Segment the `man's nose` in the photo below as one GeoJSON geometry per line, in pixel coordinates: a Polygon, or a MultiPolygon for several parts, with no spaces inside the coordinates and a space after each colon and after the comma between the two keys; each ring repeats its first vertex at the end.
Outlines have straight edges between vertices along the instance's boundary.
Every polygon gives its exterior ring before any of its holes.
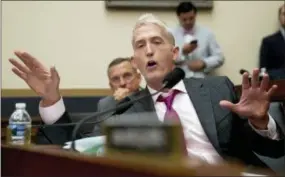
{"type": "Polygon", "coordinates": [[[153,50],[150,44],[147,44],[146,49],[146,53],[148,57],[152,57],[154,52],[153,51],[153,50]]]}
{"type": "Polygon", "coordinates": [[[125,88],[127,84],[126,83],[125,79],[124,78],[120,78],[120,84],[119,84],[121,88],[125,88]]]}

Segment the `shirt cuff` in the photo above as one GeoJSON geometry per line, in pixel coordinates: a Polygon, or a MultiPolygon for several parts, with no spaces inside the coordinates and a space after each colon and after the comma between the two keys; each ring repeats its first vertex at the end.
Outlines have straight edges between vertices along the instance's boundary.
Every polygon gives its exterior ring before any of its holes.
{"type": "Polygon", "coordinates": [[[264,137],[266,137],[273,140],[279,140],[279,135],[277,129],[276,123],[274,119],[268,114],[269,116],[269,121],[267,126],[267,130],[259,130],[255,129],[253,125],[252,125],[249,120],[249,124],[254,131],[260,135],[264,137]]]}
{"type": "Polygon", "coordinates": [[[59,101],[52,105],[47,107],[43,107],[39,106],[39,112],[42,119],[45,124],[52,124],[56,122],[64,113],[66,109],[62,98],[59,101]]]}

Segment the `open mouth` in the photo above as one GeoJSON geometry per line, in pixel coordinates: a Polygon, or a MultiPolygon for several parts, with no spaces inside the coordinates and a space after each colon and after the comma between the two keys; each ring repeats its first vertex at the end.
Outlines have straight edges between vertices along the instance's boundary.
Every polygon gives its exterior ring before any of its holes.
{"type": "Polygon", "coordinates": [[[151,60],[147,62],[147,68],[153,68],[157,66],[157,62],[156,62],[152,60],[151,60]]]}

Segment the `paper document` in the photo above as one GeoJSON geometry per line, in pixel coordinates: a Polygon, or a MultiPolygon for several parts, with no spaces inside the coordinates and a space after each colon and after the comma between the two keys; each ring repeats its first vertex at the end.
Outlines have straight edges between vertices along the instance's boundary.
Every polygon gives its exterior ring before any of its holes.
{"type": "MultiPolygon", "coordinates": [[[[79,139],[75,141],[76,145],[76,150],[80,152],[90,154],[94,154],[99,155],[97,156],[103,155],[104,151],[104,146],[106,137],[104,136],[98,136],[94,137],[91,137],[79,139]]],[[[70,149],[71,147],[71,142],[66,142],[64,146],[62,147],[65,149],[70,149]]]]}
{"type": "Polygon", "coordinates": [[[241,176],[268,176],[266,175],[257,174],[251,173],[243,172],[242,174],[241,172],[241,176]]]}

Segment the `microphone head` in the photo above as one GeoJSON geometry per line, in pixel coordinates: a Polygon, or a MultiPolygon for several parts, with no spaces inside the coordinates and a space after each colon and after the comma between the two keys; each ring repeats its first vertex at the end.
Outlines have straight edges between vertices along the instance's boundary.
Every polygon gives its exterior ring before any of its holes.
{"type": "Polygon", "coordinates": [[[183,79],[184,79],[185,75],[185,73],[182,69],[177,67],[178,68],[176,68],[166,75],[163,81],[164,88],[168,88],[169,89],[176,85],[177,83],[183,79]]]}

